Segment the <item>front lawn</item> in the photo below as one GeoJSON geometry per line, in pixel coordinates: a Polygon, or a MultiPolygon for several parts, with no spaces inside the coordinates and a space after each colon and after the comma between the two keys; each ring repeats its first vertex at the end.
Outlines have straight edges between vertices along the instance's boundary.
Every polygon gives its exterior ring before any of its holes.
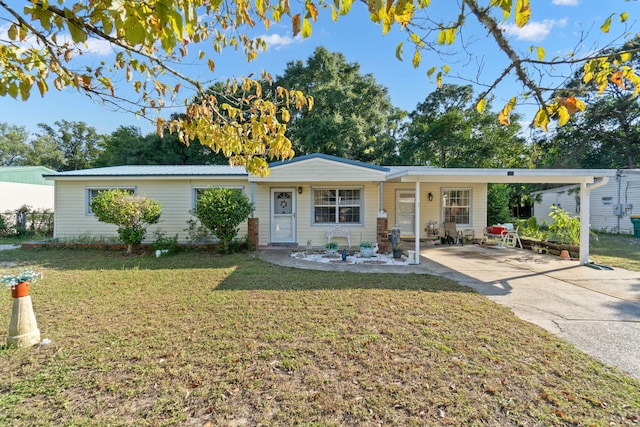
{"type": "Polygon", "coordinates": [[[640,238],[633,237],[632,235],[618,235],[598,233],[598,240],[591,240],[591,259],[597,263],[634,271],[640,271],[640,238]]]}
{"type": "MultiPolygon", "coordinates": [[[[3,261],[26,263],[45,272],[44,279],[32,286],[31,293],[42,337],[52,339],[52,344],[30,349],[0,349],[0,425],[24,426],[95,425],[293,426],[404,425],[632,425],[640,420],[640,383],[597,361],[541,329],[516,318],[510,310],[444,278],[422,275],[360,274],[290,269],[265,263],[250,254],[221,257],[199,250],[158,258],[149,255],[124,257],[120,251],[63,249],[0,250],[0,275],[8,271],[3,261]]],[[[7,336],[12,301],[8,290],[0,292],[1,341],[7,336]]]]}

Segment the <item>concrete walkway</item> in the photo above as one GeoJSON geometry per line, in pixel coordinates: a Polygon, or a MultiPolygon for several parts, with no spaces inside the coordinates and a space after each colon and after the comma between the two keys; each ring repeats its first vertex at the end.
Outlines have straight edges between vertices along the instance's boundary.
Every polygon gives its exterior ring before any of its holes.
{"type": "Polygon", "coordinates": [[[554,256],[533,254],[529,251],[514,249],[502,249],[470,245],[465,247],[457,246],[436,246],[421,249],[421,265],[415,266],[355,265],[314,263],[289,257],[289,250],[260,250],[259,255],[262,259],[277,264],[299,268],[342,271],[433,274],[450,278],[477,291],[495,302],[511,308],[515,315],[567,340],[577,348],[594,357],[627,373],[640,381],[640,286],[640,272],[633,272],[620,269],[608,270],[599,270],[580,265],[577,261],[565,260],[554,256]]]}

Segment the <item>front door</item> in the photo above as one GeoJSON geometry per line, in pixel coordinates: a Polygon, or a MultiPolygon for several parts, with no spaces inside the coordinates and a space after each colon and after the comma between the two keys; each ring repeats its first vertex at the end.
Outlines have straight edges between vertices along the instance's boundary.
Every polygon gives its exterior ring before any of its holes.
{"type": "Polygon", "coordinates": [[[271,190],[271,236],[270,241],[273,243],[296,243],[296,208],[295,191],[291,188],[278,188],[271,190]]]}
{"type": "Polygon", "coordinates": [[[415,191],[401,190],[396,191],[396,220],[395,224],[400,228],[402,237],[414,237],[415,233],[415,191]]]}

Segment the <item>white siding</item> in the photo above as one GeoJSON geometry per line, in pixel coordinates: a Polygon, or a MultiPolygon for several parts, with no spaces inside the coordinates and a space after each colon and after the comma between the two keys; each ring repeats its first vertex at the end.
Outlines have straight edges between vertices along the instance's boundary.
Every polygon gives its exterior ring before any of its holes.
{"type": "MultiPolygon", "coordinates": [[[[633,225],[629,218],[629,214],[640,214],[640,176],[632,174],[623,174],[618,182],[614,177],[605,185],[592,191],[590,197],[590,206],[591,216],[590,221],[591,229],[595,231],[619,232],[624,233],[633,233],[633,225]],[[622,217],[614,214],[614,209],[617,204],[624,204],[629,208],[622,217]]],[[[578,190],[569,193],[570,186],[557,189],[547,190],[541,193],[541,201],[534,204],[534,215],[539,223],[553,221],[549,216],[552,205],[559,206],[570,214],[579,217],[579,187],[572,187],[578,190]]]]}
{"type": "MultiPolygon", "coordinates": [[[[481,237],[486,223],[487,201],[487,185],[483,183],[477,184],[445,183],[432,184],[423,182],[420,186],[420,203],[421,209],[419,222],[420,238],[427,238],[429,234],[425,230],[428,226],[429,222],[434,221],[441,225],[443,224],[443,215],[441,195],[443,189],[470,189],[472,193],[471,212],[471,223],[469,227],[461,227],[461,229],[473,229],[476,237],[481,237]],[[429,202],[428,195],[430,192],[433,196],[433,200],[429,202]]],[[[415,183],[404,183],[400,184],[390,183],[385,183],[384,188],[384,193],[383,208],[387,211],[388,223],[389,229],[394,226],[396,215],[396,190],[415,190],[415,183]]]]}
{"type": "Polygon", "coordinates": [[[319,158],[311,159],[278,166],[272,168],[269,177],[262,178],[252,177],[257,182],[272,182],[309,183],[317,182],[319,178],[326,182],[334,182],[349,183],[371,181],[379,181],[385,178],[386,172],[375,169],[319,158]]]}
{"type": "Polygon", "coordinates": [[[48,209],[53,211],[54,205],[54,187],[50,185],[45,185],[29,184],[10,182],[0,182],[0,212],[19,209],[21,206],[26,205],[36,210],[48,209]]]}
{"type": "MultiPolygon", "coordinates": [[[[93,215],[87,213],[87,190],[93,188],[128,187],[135,187],[137,195],[144,195],[161,203],[162,207],[162,215],[159,223],[149,227],[145,242],[151,242],[155,239],[153,234],[156,229],[160,229],[169,237],[178,234],[179,242],[187,242],[186,221],[194,217],[189,212],[193,203],[192,199],[193,187],[212,186],[242,186],[248,195],[249,184],[245,181],[221,181],[181,179],[173,180],[137,180],[133,177],[126,180],[98,180],[72,181],[58,180],[55,185],[56,197],[56,205],[54,229],[54,238],[72,238],[82,235],[113,237],[117,237],[116,226],[99,222],[93,215]]],[[[247,234],[247,226],[244,222],[240,227],[238,236],[242,237],[247,234]]]]}
{"type": "MultiPolygon", "coordinates": [[[[332,225],[322,224],[312,224],[312,189],[325,187],[336,188],[362,188],[363,192],[364,224],[343,226],[351,230],[351,241],[352,247],[357,247],[361,241],[376,241],[377,214],[379,203],[379,186],[372,183],[359,183],[339,184],[328,182],[306,183],[294,183],[273,184],[261,183],[255,185],[255,192],[256,210],[253,214],[259,218],[260,244],[265,245],[270,244],[270,229],[271,207],[270,195],[273,188],[290,188],[294,193],[297,205],[296,220],[297,231],[296,236],[297,243],[304,247],[310,239],[313,247],[322,247],[326,242],[326,231],[332,225]],[[302,187],[302,194],[298,194],[297,187],[302,187]]],[[[345,244],[345,239],[336,239],[341,245],[345,244]]]]}

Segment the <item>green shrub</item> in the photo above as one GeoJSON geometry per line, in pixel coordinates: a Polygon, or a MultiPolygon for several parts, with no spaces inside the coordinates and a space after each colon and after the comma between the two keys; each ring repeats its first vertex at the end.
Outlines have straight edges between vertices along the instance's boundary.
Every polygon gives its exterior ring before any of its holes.
{"type": "Polygon", "coordinates": [[[575,245],[580,244],[580,218],[571,216],[564,210],[556,206],[552,206],[549,216],[555,221],[549,225],[549,232],[556,236],[560,242],[575,245]]]}
{"type": "Polygon", "coordinates": [[[546,227],[546,223],[538,224],[536,217],[531,217],[525,220],[518,221],[518,234],[522,237],[528,237],[534,239],[540,240],[544,240],[547,234],[543,228],[546,227]]]}
{"type": "Polygon", "coordinates": [[[187,228],[183,230],[186,231],[189,239],[192,243],[202,243],[211,241],[215,238],[209,229],[197,221],[193,219],[186,220],[187,228]]]}
{"type": "Polygon", "coordinates": [[[92,199],[91,208],[93,212],[99,221],[107,223],[114,224],[118,226],[117,232],[121,242],[127,245],[127,253],[131,253],[134,246],[139,245],[145,237],[148,225],[157,223],[161,215],[161,206],[157,201],[144,197],[146,196],[132,195],[128,191],[117,189],[110,189],[102,192],[92,199]]]}
{"type": "Polygon", "coordinates": [[[155,241],[151,245],[154,251],[157,250],[167,250],[169,254],[174,254],[179,252],[180,248],[178,244],[178,234],[172,237],[167,237],[165,233],[159,229],[154,232],[155,241]]]}
{"type": "Polygon", "coordinates": [[[231,253],[234,249],[232,243],[238,232],[238,227],[242,222],[247,220],[253,211],[253,205],[246,196],[239,189],[225,188],[209,188],[202,193],[197,202],[195,212],[192,212],[199,220],[206,227],[220,240],[220,250],[224,253],[231,253]]]}

